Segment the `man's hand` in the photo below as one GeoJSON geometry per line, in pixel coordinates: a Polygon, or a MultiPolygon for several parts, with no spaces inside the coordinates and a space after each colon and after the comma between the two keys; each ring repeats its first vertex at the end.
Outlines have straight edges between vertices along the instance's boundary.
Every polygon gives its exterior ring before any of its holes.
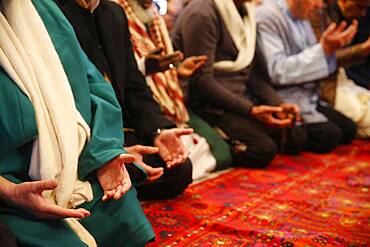
{"type": "Polygon", "coordinates": [[[278,114],[284,113],[284,109],[280,106],[275,106],[261,105],[259,106],[253,106],[251,110],[249,115],[255,118],[261,122],[268,126],[282,128],[290,126],[292,121],[288,118],[280,119],[274,116],[278,114]]]}
{"type": "Polygon", "coordinates": [[[130,154],[121,154],[104,165],[97,170],[97,177],[104,192],[102,199],[103,201],[107,201],[113,198],[113,199],[117,200],[121,198],[131,187],[131,181],[128,173],[124,165],[131,163],[135,161],[135,156],[130,154]]]}
{"type": "Polygon", "coordinates": [[[146,179],[150,182],[153,182],[159,178],[163,175],[164,171],[162,167],[154,168],[148,165],[143,162],[143,156],[147,154],[153,154],[158,153],[159,149],[156,147],[145,146],[139,145],[133,145],[135,146],[125,147],[125,150],[130,154],[131,154],[135,156],[135,162],[139,165],[148,173],[148,178],[146,179]]]}
{"type": "Polygon", "coordinates": [[[177,69],[178,74],[180,77],[187,78],[191,77],[201,66],[203,66],[207,59],[207,56],[203,55],[204,56],[194,56],[186,58],[180,65],[177,69]]]}
{"type": "Polygon", "coordinates": [[[154,73],[161,72],[165,71],[171,68],[171,66],[174,66],[174,64],[179,63],[183,58],[183,53],[179,51],[175,51],[174,53],[166,55],[161,55],[163,49],[157,49],[145,57],[145,62],[146,74],[149,75],[154,73]]]}
{"type": "Polygon", "coordinates": [[[369,56],[370,54],[370,35],[367,40],[361,44],[362,50],[365,55],[365,56],[369,56]]]}
{"type": "Polygon", "coordinates": [[[300,111],[299,107],[295,104],[289,103],[283,103],[279,106],[282,107],[283,111],[284,112],[275,114],[279,119],[290,119],[296,121],[301,121],[301,118],[299,113],[300,111]]]}
{"type": "Polygon", "coordinates": [[[2,194],[5,200],[12,204],[16,207],[20,208],[28,212],[37,217],[44,219],[72,218],[77,218],[82,219],[90,215],[90,212],[85,209],[81,208],[77,209],[66,209],[56,205],[51,202],[42,196],[42,191],[53,190],[56,188],[58,184],[56,180],[37,181],[31,182],[26,182],[18,184],[14,184],[5,179],[1,177],[0,181],[3,185],[7,186],[7,192],[2,194]]]}
{"type": "Polygon", "coordinates": [[[167,168],[171,168],[177,165],[182,164],[186,160],[188,156],[188,152],[181,140],[180,137],[184,135],[188,135],[193,133],[193,129],[186,129],[172,128],[174,129],[169,129],[161,131],[159,135],[155,137],[154,141],[154,145],[159,149],[159,154],[162,159],[166,162],[167,168]]]}
{"type": "Polygon", "coordinates": [[[341,22],[338,26],[334,23],[333,23],[325,30],[320,39],[320,44],[321,44],[326,55],[328,56],[332,55],[335,51],[350,43],[354,37],[357,31],[358,25],[358,23],[355,19],[349,27],[348,28],[345,21],[341,22]]]}

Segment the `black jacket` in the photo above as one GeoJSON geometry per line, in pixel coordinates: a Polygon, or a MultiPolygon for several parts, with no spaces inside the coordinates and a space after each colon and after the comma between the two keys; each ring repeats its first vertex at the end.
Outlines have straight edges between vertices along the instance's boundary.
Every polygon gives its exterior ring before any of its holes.
{"type": "Polygon", "coordinates": [[[123,121],[125,127],[134,128],[137,135],[140,139],[145,139],[150,143],[154,133],[159,128],[167,128],[174,127],[175,124],[168,120],[162,113],[158,104],[154,99],[151,90],[147,85],[144,77],[138,69],[132,48],[128,26],[128,21],[124,12],[120,6],[108,0],[102,0],[97,9],[92,13],[82,8],[76,4],[74,0],[55,0],[66,16],[72,25],[76,33],[78,39],[83,49],[89,58],[102,74],[109,78],[113,86],[123,110],[123,121]]]}

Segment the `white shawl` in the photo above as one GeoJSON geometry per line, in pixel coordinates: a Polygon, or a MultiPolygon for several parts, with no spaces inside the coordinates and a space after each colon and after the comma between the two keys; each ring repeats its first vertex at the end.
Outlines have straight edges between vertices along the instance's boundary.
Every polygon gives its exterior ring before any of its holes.
{"type": "Polygon", "coordinates": [[[235,72],[239,71],[245,68],[250,65],[253,60],[255,53],[256,43],[256,39],[257,31],[256,33],[255,6],[255,2],[248,2],[244,3],[244,7],[247,9],[248,14],[242,18],[239,13],[235,5],[233,0],[214,0],[214,1],[223,21],[226,26],[231,37],[239,53],[237,59],[234,61],[221,61],[214,63],[213,67],[216,71],[235,72]]]}
{"type": "MultiPolygon", "coordinates": [[[[30,100],[35,111],[38,133],[38,138],[34,143],[29,173],[30,177],[35,180],[41,180],[58,179],[58,187],[50,193],[45,193],[44,196],[60,206],[67,208],[73,208],[87,201],[91,201],[93,197],[91,185],[87,182],[79,181],[77,176],[78,158],[86,142],[90,137],[90,129],[76,108],[71,88],[59,58],[46,29],[39,15],[30,0],[3,0],[4,14],[0,13],[0,64],[18,86],[30,100]]],[[[89,235],[87,231],[76,221],[72,221],[77,234],[89,235]]],[[[71,224],[71,219],[67,219],[68,223],[71,224]]]]}

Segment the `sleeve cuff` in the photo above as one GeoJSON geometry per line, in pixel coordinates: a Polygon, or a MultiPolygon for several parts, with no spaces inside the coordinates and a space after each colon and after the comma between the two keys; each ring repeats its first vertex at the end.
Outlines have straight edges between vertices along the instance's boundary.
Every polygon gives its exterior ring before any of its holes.
{"type": "Polygon", "coordinates": [[[331,74],[336,70],[337,66],[337,60],[335,54],[333,54],[329,56],[326,56],[327,64],[328,64],[329,74],[331,74]]]}

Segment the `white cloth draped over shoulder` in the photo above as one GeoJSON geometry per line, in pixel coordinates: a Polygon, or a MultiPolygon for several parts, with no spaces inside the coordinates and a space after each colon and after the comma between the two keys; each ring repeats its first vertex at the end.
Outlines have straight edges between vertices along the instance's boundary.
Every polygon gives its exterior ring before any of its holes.
{"type": "Polygon", "coordinates": [[[340,67],[338,73],[334,107],[335,109],[354,121],[357,125],[357,133],[359,137],[364,138],[370,138],[370,91],[364,88],[357,85],[351,80],[347,76],[343,67],[340,67]]]}
{"type": "Polygon", "coordinates": [[[255,4],[253,1],[244,3],[243,6],[248,13],[243,17],[239,14],[237,7],[235,5],[233,0],[214,0],[215,4],[230,35],[235,45],[239,52],[236,61],[220,61],[216,62],[213,66],[216,71],[235,72],[239,71],[245,68],[251,64],[255,55],[256,41],[256,37],[257,33],[256,31],[255,8],[255,4]]]}
{"type": "MultiPolygon", "coordinates": [[[[34,108],[38,132],[38,137],[34,142],[29,173],[30,177],[35,180],[45,180],[54,179],[58,180],[58,186],[54,191],[42,194],[60,207],[73,208],[83,203],[94,199],[90,183],[80,181],[77,174],[79,154],[90,137],[90,129],[76,108],[71,88],[60,60],[49,35],[39,15],[30,0],[2,0],[4,9],[0,16],[0,64],[17,85],[30,100],[34,108]]],[[[76,219],[67,219],[67,221],[80,238],[90,246],[96,246],[94,239],[76,219]]]]}

